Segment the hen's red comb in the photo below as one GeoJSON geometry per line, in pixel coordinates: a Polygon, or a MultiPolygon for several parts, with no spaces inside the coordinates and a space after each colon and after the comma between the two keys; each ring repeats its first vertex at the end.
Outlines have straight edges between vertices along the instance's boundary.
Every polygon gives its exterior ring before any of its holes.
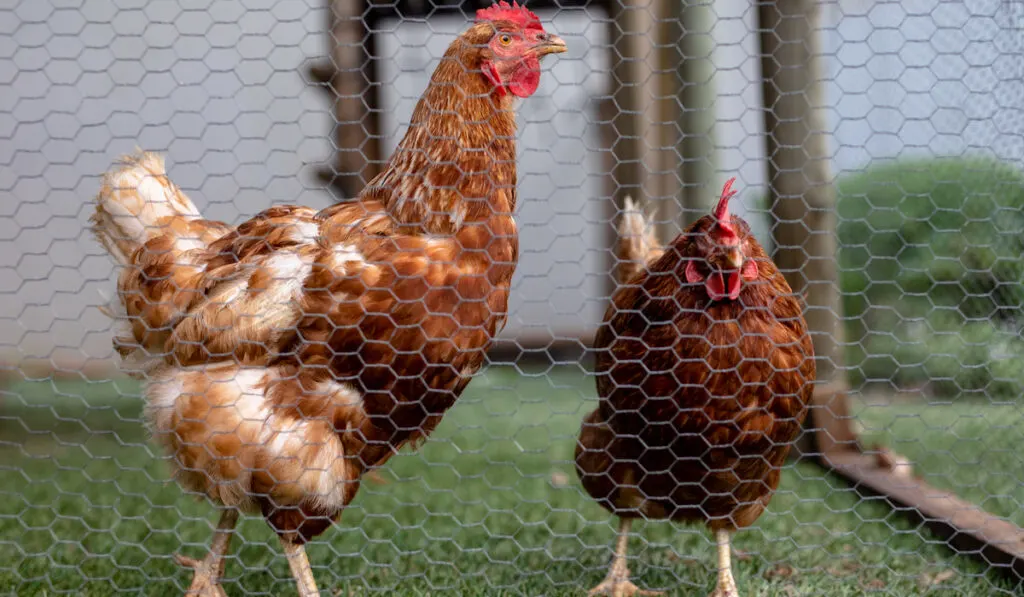
{"type": "Polygon", "coordinates": [[[731,217],[729,213],[728,206],[729,200],[738,193],[731,188],[736,179],[732,178],[725,183],[718,203],[713,213],[717,220],[719,234],[717,235],[720,242],[729,243],[738,241],[738,237],[731,223],[731,217]]]}
{"type": "Polygon", "coordinates": [[[510,4],[503,0],[487,8],[479,9],[476,14],[476,18],[477,22],[486,21],[510,21],[517,24],[524,29],[543,29],[539,18],[531,11],[526,8],[525,3],[521,5],[514,1],[510,4]]]}

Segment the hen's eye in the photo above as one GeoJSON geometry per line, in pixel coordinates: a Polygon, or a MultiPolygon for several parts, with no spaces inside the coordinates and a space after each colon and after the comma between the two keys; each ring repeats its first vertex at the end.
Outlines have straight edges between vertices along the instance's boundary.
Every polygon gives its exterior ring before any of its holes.
{"type": "Polygon", "coordinates": [[[507,46],[511,44],[512,40],[512,36],[508,34],[503,34],[499,37],[499,41],[503,46],[507,46]]]}

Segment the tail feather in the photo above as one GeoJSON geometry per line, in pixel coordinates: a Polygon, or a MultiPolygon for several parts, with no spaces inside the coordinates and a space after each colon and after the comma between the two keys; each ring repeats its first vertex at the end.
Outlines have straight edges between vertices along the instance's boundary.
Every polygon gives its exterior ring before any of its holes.
{"type": "Polygon", "coordinates": [[[91,220],[96,238],[120,265],[129,265],[134,252],[148,241],[158,236],[174,236],[181,250],[202,247],[227,231],[223,224],[203,220],[198,210],[191,200],[167,177],[162,157],[153,153],[139,151],[124,157],[104,176],[91,220]]]}
{"type": "Polygon", "coordinates": [[[615,270],[615,276],[618,283],[622,285],[626,283],[646,268],[648,264],[660,257],[665,252],[655,234],[648,217],[642,211],[637,203],[628,196],[625,200],[624,210],[618,225],[618,241],[616,249],[617,264],[615,270]]]}
{"type": "Polygon", "coordinates": [[[139,151],[123,158],[104,176],[91,219],[92,230],[99,242],[122,268],[115,297],[105,297],[100,311],[119,322],[114,339],[114,347],[127,365],[143,370],[154,360],[150,352],[161,347],[169,325],[188,301],[192,289],[189,282],[200,269],[194,255],[230,230],[224,223],[203,220],[195,205],[166,175],[163,159],[157,154],[139,151]],[[148,276],[149,269],[159,273],[156,277],[148,276]]]}

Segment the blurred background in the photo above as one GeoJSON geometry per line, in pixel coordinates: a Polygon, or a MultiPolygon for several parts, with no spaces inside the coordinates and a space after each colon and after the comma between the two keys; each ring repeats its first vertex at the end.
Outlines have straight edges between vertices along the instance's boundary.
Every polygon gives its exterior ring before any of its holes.
{"type": "MultiPolygon", "coordinates": [[[[341,525],[310,550],[323,586],[337,593],[578,594],[601,578],[612,531],[605,514],[578,490],[570,458],[580,419],[596,401],[586,350],[610,296],[614,221],[627,195],[657,214],[658,232],[666,241],[710,207],[726,178],[738,177],[736,205],[807,303],[822,380],[800,456],[763,521],[738,539],[740,584],[752,595],[1018,594],[1024,543],[1024,463],[1015,449],[1024,438],[1021,314],[1024,287],[1024,4],[1009,0],[822,1],[534,0],[529,5],[570,50],[546,66],[539,92],[519,109],[521,257],[506,329],[485,370],[423,451],[396,458],[379,487],[369,483],[341,525]],[[906,459],[916,484],[909,492],[893,462],[906,459]],[[953,511],[919,497],[942,495],[953,511]]],[[[201,0],[185,3],[157,0],[13,0],[0,6],[0,480],[0,590],[16,594],[179,594],[187,581],[169,554],[205,543],[210,512],[173,485],[142,427],[138,384],[118,375],[108,319],[97,310],[116,273],[85,225],[101,175],[117,157],[138,147],[166,154],[171,175],[208,217],[236,223],[277,202],[324,207],[354,197],[392,152],[441,53],[485,2],[433,0],[201,0]]],[[[647,585],[691,594],[714,567],[712,551],[702,533],[651,522],[638,530],[649,543],[634,571],[647,585]]],[[[238,561],[260,573],[235,571],[229,594],[277,594],[291,590],[268,531],[257,520],[245,527],[238,561]]]]}

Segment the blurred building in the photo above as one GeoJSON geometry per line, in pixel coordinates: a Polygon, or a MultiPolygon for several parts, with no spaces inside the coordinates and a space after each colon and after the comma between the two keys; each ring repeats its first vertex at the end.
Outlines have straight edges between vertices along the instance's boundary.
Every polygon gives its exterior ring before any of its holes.
{"type": "MultiPolygon", "coordinates": [[[[178,3],[90,0],[71,10],[23,0],[0,11],[0,209],[0,359],[51,358],[58,364],[110,357],[109,323],[95,308],[113,278],[109,261],[87,232],[88,202],[98,187],[98,177],[116,157],[138,146],[167,153],[173,179],[189,193],[208,217],[236,222],[276,202],[327,206],[331,201],[308,167],[330,159],[331,111],[323,96],[304,81],[304,65],[325,54],[324,12],[302,0],[211,0],[202,7],[180,8],[178,3]]],[[[886,2],[840,0],[826,4],[823,36],[828,68],[828,110],[835,173],[860,169],[870,161],[910,154],[947,155],[981,152],[1024,164],[1024,7],[1000,0],[886,2]]],[[[578,337],[590,334],[605,309],[606,164],[600,150],[598,107],[612,85],[609,29],[599,10],[566,10],[541,16],[570,42],[571,52],[550,63],[539,93],[521,108],[521,262],[506,337],[578,337]]],[[[753,11],[749,0],[717,0],[715,10],[718,163],[724,176],[738,175],[744,212],[756,211],[764,176],[759,61],[753,11]]],[[[465,20],[442,15],[427,22],[386,22],[379,28],[385,151],[393,149],[440,53],[465,20]]],[[[767,230],[762,211],[749,214],[761,239],[767,230]]]]}

